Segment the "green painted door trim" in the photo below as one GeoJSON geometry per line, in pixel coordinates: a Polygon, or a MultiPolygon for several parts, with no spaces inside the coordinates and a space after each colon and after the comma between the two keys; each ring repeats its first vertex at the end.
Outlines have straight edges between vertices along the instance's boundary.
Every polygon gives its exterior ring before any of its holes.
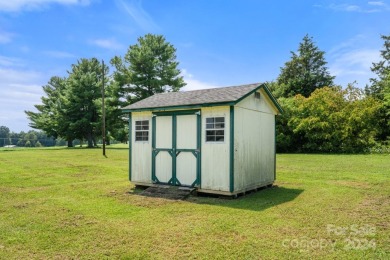
{"type": "Polygon", "coordinates": [[[132,173],[131,169],[132,165],[132,120],[131,113],[129,113],[129,181],[133,180],[132,179],[132,173]]]}
{"type": "Polygon", "coordinates": [[[193,186],[195,186],[197,184],[200,189],[201,187],[201,159],[202,161],[201,154],[201,131],[202,133],[201,126],[201,113],[199,110],[197,113],[196,111],[197,119],[197,151],[198,149],[197,156],[198,156],[197,161],[197,183],[193,183],[192,187],[193,186]]]}
{"type": "Polygon", "coordinates": [[[173,185],[180,186],[182,185],[178,179],[177,180],[176,163],[177,157],[180,152],[189,152],[193,153],[197,160],[196,167],[196,179],[191,186],[200,185],[200,181],[201,169],[200,167],[201,163],[201,155],[200,151],[201,141],[201,127],[200,110],[198,109],[196,110],[167,111],[159,112],[154,112],[152,118],[152,181],[157,183],[161,183],[158,179],[156,175],[156,168],[155,161],[157,154],[161,151],[167,152],[171,155],[172,159],[172,177],[167,184],[173,185]],[[177,116],[186,115],[194,115],[195,113],[197,116],[197,149],[177,149],[177,116]],[[156,148],[156,116],[172,116],[172,148],[156,148]]]}
{"type": "Polygon", "coordinates": [[[230,106],[230,151],[229,166],[230,170],[229,179],[230,185],[229,189],[231,193],[232,192],[234,191],[234,106],[230,106]]]}
{"type": "Polygon", "coordinates": [[[152,119],[152,156],[152,172],[151,176],[152,178],[152,182],[159,182],[155,174],[155,158],[157,155],[159,151],[156,151],[155,146],[156,148],[156,134],[155,136],[156,128],[156,118],[153,114],[152,119]]]}
{"type": "Polygon", "coordinates": [[[176,177],[176,165],[177,155],[176,151],[177,141],[176,143],[177,136],[176,132],[177,124],[176,114],[173,114],[172,117],[172,177],[173,185],[175,185],[178,183],[179,183],[176,177]]]}

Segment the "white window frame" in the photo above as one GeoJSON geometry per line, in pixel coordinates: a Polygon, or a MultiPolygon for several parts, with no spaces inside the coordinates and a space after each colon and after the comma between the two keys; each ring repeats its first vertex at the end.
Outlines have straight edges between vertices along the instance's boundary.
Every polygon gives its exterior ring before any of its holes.
{"type": "Polygon", "coordinates": [[[135,120],[134,127],[135,125],[134,138],[135,142],[148,142],[149,140],[149,136],[150,124],[149,120],[135,120]],[[142,133],[140,141],[138,138],[137,140],[137,133],[142,133]],[[147,125],[144,123],[147,122],[147,125]],[[143,134],[147,133],[146,134],[146,135],[143,134]]]}
{"type": "Polygon", "coordinates": [[[226,121],[224,116],[216,116],[212,117],[206,117],[205,122],[205,142],[208,143],[224,143],[225,141],[225,137],[226,121]],[[214,137],[213,140],[210,140],[209,136],[210,137],[214,137]],[[210,132],[214,132],[211,135],[210,132]]]}

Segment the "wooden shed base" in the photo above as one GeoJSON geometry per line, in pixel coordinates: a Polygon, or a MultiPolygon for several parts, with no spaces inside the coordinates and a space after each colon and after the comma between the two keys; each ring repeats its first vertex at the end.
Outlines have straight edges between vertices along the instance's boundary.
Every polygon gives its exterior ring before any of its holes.
{"type": "MultiPolygon", "coordinates": [[[[200,189],[195,187],[192,189],[195,189],[193,194],[199,194],[197,193],[206,194],[210,194],[223,196],[235,198],[246,195],[246,194],[251,193],[268,188],[272,187],[273,183],[274,182],[268,182],[246,188],[244,189],[232,192],[216,190],[200,189]]],[[[135,186],[140,187],[157,187],[155,188],[162,187],[168,187],[170,186],[160,184],[148,183],[132,182],[135,186]]],[[[188,187],[183,187],[181,188],[185,189],[188,187]]]]}

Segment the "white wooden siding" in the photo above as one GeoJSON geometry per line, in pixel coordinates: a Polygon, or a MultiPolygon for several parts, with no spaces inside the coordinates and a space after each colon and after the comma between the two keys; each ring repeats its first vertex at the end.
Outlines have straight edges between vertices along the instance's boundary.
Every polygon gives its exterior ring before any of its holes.
{"type": "Polygon", "coordinates": [[[254,94],[249,96],[237,104],[235,108],[235,121],[234,160],[234,177],[235,191],[244,190],[254,188],[274,182],[275,126],[275,114],[278,112],[270,105],[270,101],[266,99],[265,95],[261,94],[260,99],[255,99],[254,94]]]}
{"type": "Polygon", "coordinates": [[[151,167],[152,161],[151,157],[152,147],[152,112],[132,112],[132,133],[131,138],[132,138],[131,142],[132,148],[132,159],[130,167],[131,167],[131,178],[133,182],[151,183],[151,167]],[[149,141],[139,141],[135,142],[135,121],[139,121],[142,120],[149,120],[149,141]]]}
{"type": "Polygon", "coordinates": [[[258,91],[260,94],[260,99],[255,98],[255,94],[254,93],[241,101],[235,106],[245,108],[251,110],[259,111],[276,115],[277,113],[277,109],[262,88],[258,91]]]}
{"type": "Polygon", "coordinates": [[[225,191],[229,191],[229,159],[230,151],[229,153],[230,141],[230,107],[226,106],[217,107],[203,108],[201,110],[202,125],[201,130],[202,151],[201,149],[201,188],[205,190],[225,191]],[[205,136],[206,117],[225,117],[225,133],[224,142],[205,142],[205,136]]]}

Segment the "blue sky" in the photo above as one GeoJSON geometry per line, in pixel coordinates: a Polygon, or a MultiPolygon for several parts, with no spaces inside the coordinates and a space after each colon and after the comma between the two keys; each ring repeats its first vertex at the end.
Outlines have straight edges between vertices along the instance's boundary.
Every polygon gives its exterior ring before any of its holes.
{"type": "Polygon", "coordinates": [[[374,76],[370,71],[371,62],[380,60],[379,52],[383,44],[380,35],[390,35],[390,1],[342,1],[320,0],[308,1],[190,0],[115,0],[111,1],[99,0],[0,0],[0,125],[4,125],[16,132],[29,130],[28,122],[23,110],[34,110],[34,104],[39,104],[43,93],[41,87],[53,76],[65,76],[71,65],[81,58],[95,57],[108,63],[113,56],[125,54],[129,45],[136,44],[137,38],[148,33],[163,34],[176,48],[179,65],[187,85],[184,90],[234,85],[275,80],[284,64],[291,56],[290,51],[296,51],[299,43],[306,34],[312,36],[321,50],[325,51],[329,69],[332,75],[336,76],[335,83],[345,86],[350,82],[357,81],[359,87],[364,87],[370,77],[374,76]]]}

